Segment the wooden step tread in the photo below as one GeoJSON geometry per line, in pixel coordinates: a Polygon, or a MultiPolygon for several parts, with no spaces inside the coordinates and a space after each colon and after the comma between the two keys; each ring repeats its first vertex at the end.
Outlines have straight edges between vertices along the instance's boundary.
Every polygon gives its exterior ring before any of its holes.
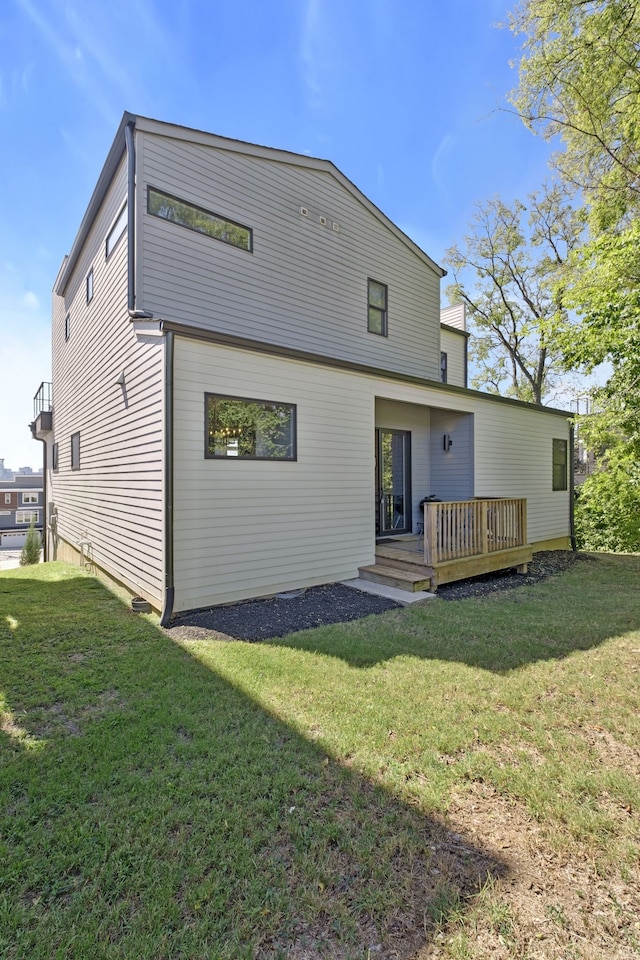
{"type": "Polygon", "coordinates": [[[361,578],[410,591],[430,590],[431,578],[422,574],[376,563],[359,568],[359,574],[361,578]]]}

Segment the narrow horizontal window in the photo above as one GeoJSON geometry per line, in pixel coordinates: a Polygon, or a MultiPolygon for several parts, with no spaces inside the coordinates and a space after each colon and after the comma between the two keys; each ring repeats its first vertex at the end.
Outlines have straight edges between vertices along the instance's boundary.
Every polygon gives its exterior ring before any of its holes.
{"type": "Polygon", "coordinates": [[[71,469],[76,470],[80,469],[80,433],[78,432],[71,435],[71,469]]]}
{"type": "Polygon", "coordinates": [[[128,220],[127,209],[127,204],[125,203],[112,227],[109,232],[106,239],[106,259],[110,256],[126,229],[128,220]]]}
{"type": "Polygon", "coordinates": [[[16,523],[22,524],[39,523],[39,511],[27,510],[16,510],[16,523]]]}
{"type": "Polygon", "coordinates": [[[177,224],[205,235],[248,251],[252,251],[252,230],[247,227],[226,219],[216,214],[205,210],[149,187],[148,192],[148,212],[153,215],[177,224]]]}
{"type": "Polygon", "coordinates": [[[296,459],[296,407],[292,404],[209,394],[205,394],[205,458],[227,458],[265,460],[285,460],[292,461],[296,459]]]}
{"type": "Polygon", "coordinates": [[[552,488],[554,491],[567,490],[568,485],[567,480],[567,441],[562,439],[553,439],[553,456],[552,479],[552,488]]]}
{"type": "Polygon", "coordinates": [[[374,280],[368,279],[368,332],[387,337],[387,311],[388,289],[386,285],[374,280]]]}

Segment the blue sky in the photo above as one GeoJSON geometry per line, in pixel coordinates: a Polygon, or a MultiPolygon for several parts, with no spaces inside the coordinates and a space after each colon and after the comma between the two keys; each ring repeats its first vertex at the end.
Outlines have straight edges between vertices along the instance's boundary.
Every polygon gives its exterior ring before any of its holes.
{"type": "Polygon", "coordinates": [[[63,257],[69,250],[124,110],[240,139],[329,159],[439,263],[448,245],[462,241],[476,203],[499,193],[507,201],[536,189],[547,176],[549,147],[508,112],[507,92],[516,85],[519,40],[497,25],[516,0],[149,0],[4,0],[0,7],[0,112],[2,127],[0,150],[0,456],[10,468],[41,464],[41,445],[29,438],[33,396],[42,380],[50,379],[50,304],[52,287],[63,257]]]}

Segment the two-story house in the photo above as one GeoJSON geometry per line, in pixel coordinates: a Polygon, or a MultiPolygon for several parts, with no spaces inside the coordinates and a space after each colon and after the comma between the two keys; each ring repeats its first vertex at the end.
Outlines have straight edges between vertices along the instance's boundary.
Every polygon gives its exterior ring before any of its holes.
{"type": "Polygon", "coordinates": [[[477,498],[520,498],[528,507],[528,542],[533,549],[567,546],[570,534],[569,429],[566,413],[482,394],[466,388],[466,332],[459,308],[440,313],[441,268],[329,162],[125,114],[70,252],[62,264],[53,290],[53,411],[34,420],[34,435],[47,442],[47,503],[52,534],[47,555],[73,560],[90,553],[94,565],[152,603],[162,615],[356,577],[359,569],[376,563],[376,542],[421,531],[421,499],[432,493],[444,501],[473,501],[477,498]]]}
{"type": "Polygon", "coordinates": [[[0,547],[22,547],[26,538],[26,534],[32,522],[37,530],[42,531],[44,510],[43,475],[34,473],[23,474],[18,472],[11,480],[0,480],[0,547]]]}

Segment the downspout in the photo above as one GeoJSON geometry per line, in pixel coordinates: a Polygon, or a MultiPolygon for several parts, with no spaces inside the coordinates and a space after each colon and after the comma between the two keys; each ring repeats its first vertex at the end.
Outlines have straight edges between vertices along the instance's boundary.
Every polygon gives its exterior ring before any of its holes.
{"type": "Polygon", "coordinates": [[[169,626],[172,614],[174,601],[174,543],[173,539],[174,509],[174,480],[173,455],[174,433],[173,413],[174,399],[174,333],[168,330],[165,335],[165,363],[164,400],[165,404],[164,419],[164,521],[165,525],[164,548],[165,588],[165,602],[160,622],[163,627],[169,626]]]}
{"type": "Polygon", "coordinates": [[[569,466],[569,496],[570,498],[569,509],[571,550],[577,552],[577,547],[575,531],[575,467],[574,444],[574,426],[571,422],[569,437],[569,449],[568,454],[570,459],[569,466]]]}
{"type": "Polygon", "coordinates": [[[47,506],[47,444],[46,439],[33,437],[43,443],[43,527],[42,531],[43,553],[43,561],[48,562],[48,542],[47,529],[48,525],[47,506]]]}
{"type": "Polygon", "coordinates": [[[124,129],[127,154],[127,210],[128,254],[127,295],[128,314],[131,319],[153,319],[153,313],[136,309],[136,289],[135,285],[136,269],[136,234],[135,230],[136,222],[135,213],[136,191],[136,158],[133,134],[135,127],[135,121],[129,121],[124,129]]]}

